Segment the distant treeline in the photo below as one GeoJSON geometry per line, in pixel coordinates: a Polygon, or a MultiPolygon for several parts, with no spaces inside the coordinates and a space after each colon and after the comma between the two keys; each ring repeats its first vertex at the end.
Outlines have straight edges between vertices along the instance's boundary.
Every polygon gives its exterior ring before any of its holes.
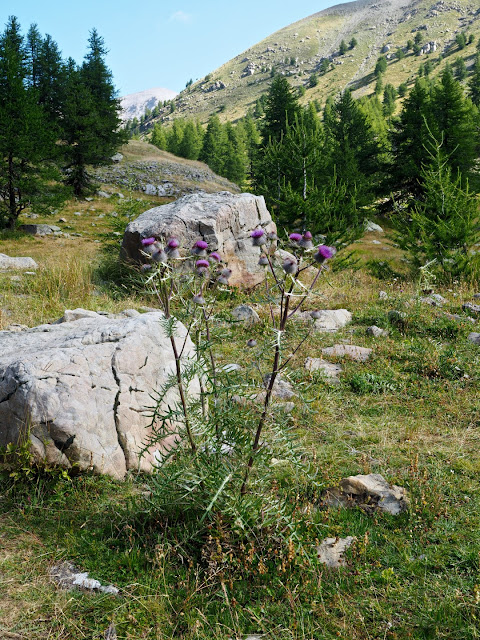
{"type": "Polygon", "coordinates": [[[25,38],[22,34],[18,20],[11,16],[0,38],[0,227],[13,228],[19,213],[28,206],[52,207],[72,191],[77,196],[85,194],[89,186],[88,165],[99,165],[107,161],[127,138],[126,130],[120,129],[119,104],[110,72],[105,63],[106,50],[104,42],[95,29],[91,31],[88,51],[82,64],[78,66],[73,59],[63,60],[57,45],[50,35],[41,36],[36,25],[31,26],[25,38]]]}

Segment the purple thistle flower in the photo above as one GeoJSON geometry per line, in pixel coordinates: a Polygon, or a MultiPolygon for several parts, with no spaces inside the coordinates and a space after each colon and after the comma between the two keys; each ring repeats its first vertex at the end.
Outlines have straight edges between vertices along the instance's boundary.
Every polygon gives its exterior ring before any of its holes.
{"type": "Polygon", "coordinates": [[[192,299],[194,303],[203,306],[201,305],[205,305],[205,298],[200,294],[195,294],[192,299]]]}
{"type": "Polygon", "coordinates": [[[176,238],[170,238],[167,244],[167,249],[176,249],[178,248],[180,243],[179,242],[176,238]]]}
{"type": "Polygon", "coordinates": [[[302,239],[302,235],[298,233],[291,233],[289,236],[289,240],[294,243],[299,243],[302,239]]]}
{"type": "Polygon", "coordinates": [[[141,243],[143,247],[144,247],[148,246],[152,244],[156,241],[155,237],[149,237],[141,240],[141,243]]]}
{"type": "Polygon", "coordinates": [[[219,253],[217,252],[211,252],[209,256],[209,260],[212,260],[216,262],[220,262],[221,261],[221,257],[219,253]]]}
{"type": "Polygon", "coordinates": [[[269,264],[267,256],[265,254],[261,254],[259,259],[258,264],[261,266],[265,266],[269,264]]]}
{"type": "Polygon", "coordinates": [[[322,263],[331,258],[336,254],[336,250],[334,247],[330,247],[325,245],[321,245],[317,248],[317,252],[313,255],[315,262],[322,263]]]}
{"type": "Polygon", "coordinates": [[[252,239],[253,246],[261,246],[265,244],[266,243],[265,234],[264,230],[260,228],[261,229],[255,229],[255,230],[251,232],[250,236],[252,239]]]}
{"type": "Polygon", "coordinates": [[[195,255],[202,256],[206,256],[206,251],[208,247],[208,243],[202,240],[198,240],[194,245],[192,249],[192,253],[195,255]]]}
{"type": "Polygon", "coordinates": [[[282,266],[283,270],[288,274],[294,274],[297,272],[298,266],[297,261],[292,258],[287,258],[283,261],[282,266]]]}
{"type": "Polygon", "coordinates": [[[207,271],[210,265],[207,259],[202,259],[201,260],[197,260],[195,267],[196,273],[203,276],[207,271]]]}

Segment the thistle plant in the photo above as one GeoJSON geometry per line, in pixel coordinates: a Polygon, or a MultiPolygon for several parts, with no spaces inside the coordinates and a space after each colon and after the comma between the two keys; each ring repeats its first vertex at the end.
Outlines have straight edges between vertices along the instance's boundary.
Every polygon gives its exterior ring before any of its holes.
{"type": "Polygon", "coordinates": [[[162,441],[176,423],[178,441],[163,455],[151,480],[153,500],[157,509],[190,515],[198,533],[207,519],[211,522],[213,513],[221,513],[243,530],[252,524],[252,514],[261,514],[262,522],[279,517],[286,527],[288,504],[270,496],[266,505],[264,491],[257,487],[272,471],[271,461],[274,455],[300,464],[298,442],[287,417],[271,419],[275,382],[310,334],[316,316],[310,317],[303,338],[293,347],[286,335],[288,322],[301,308],[314,289],[329,259],[335,255],[335,249],[324,245],[315,248],[310,232],[290,234],[287,241],[290,252],[281,254],[280,262],[275,250],[280,241],[275,234],[258,227],[251,234],[252,245],[258,247],[259,263],[265,270],[265,289],[269,313],[269,325],[275,339],[262,347],[253,337],[248,339],[244,368],[231,370],[218,365],[216,358],[217,299],[229,292],[228,284],[231,272],[218,250],[211,251],[205,240],[197,240],[189,250],[182,248],[176,238],[147,238],[142,241],[142,252],[145,258],[144,271],[148,288],[156,297],[165,317],[163,325],[171,344],[175,362],[175,372],[158,393],[152,415],[152,432],[145,449],[162,441]],[[196,345],[196,359],[186,362],[182,358],[189,335],[196,345]],[[188,393],[194,378],[200,383],[200,398],[188,393]],[[259,375],[263,389],[260,407],[254,389],[259,375]],[[316,269],[310,280],[304,277],[312,266],[316,269]],[[177,390],[175,403],[168,394],[173,387],[177,390]],[[256,479],[255,491],[251,490],[253,468],[256,479]],[[184,322],[185,331],[181,332],[177,317],[184,322]],[[288,356],[283,355],[288,344],[288,356]]]}

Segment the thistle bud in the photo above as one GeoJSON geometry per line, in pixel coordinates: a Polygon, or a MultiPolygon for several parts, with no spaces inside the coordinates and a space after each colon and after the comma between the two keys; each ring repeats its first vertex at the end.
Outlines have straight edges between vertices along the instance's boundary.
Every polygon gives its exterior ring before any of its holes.
{"type": "Polygon", "coordinates": [[[152,256],[152,260],[153,260],[158,263],[166,263],[168,259],[168,255],[167,254],[161,246],[152,256]]]}
{"type": "Polygon", "coordinates": [[[265,254],[261,254],[259,259],[258,264],[261,266],[265,266],[269,264],[267,256],[265,254]]]}
{"type": "Polygon", "coordinates": [[[208,259],[212,262],[219,262],[221,261],[221,257],[219,253],[217,252],[212,252],[208,257],[208,259]]]}
{"type": "Polygon", "coordinates": [[[256,346],[257,344],[256,340],[252,339],[249,339],[246,344],[247,347],[252,348],[256,346]]]}
{"type": "Polygon", "coordinates": [[[299,243],[301,247],[308,250],[313,248],[312,236],[311,232],[307,231],[303,235],[299,243]]]}
{"type": "Polygon", "coordinates": [[[224,268],[220,273],[220,275],[217,281],[220,284],[227,285],[228,281],[232,274],[232,272],[229,268],[224,268]]]}
{"type": "Polygon", "coordinates": [[[205,301],[204,297],[200,294],[195,294],[192,299],[194,303],[199,305],[201,306],[205,305],[205,301]]]}
{"type": "Polygon", "coordinates": [[[292,258],[287,258],[283,261],[282,266],[283,270],[288,274],[294,274],[296,273],[298,269],[298,265],[296,260],[292,258]]]}
{"type": "Polygon", "coordinates": [[[205,275],[208,270],[209,266],[210,266],[208,260],[203,259],[196,261],[195,268],[196,274],[201,276],[205,275]]]}
{"type": "Polygon", "coordinates": [[[180,243],[179,243],[178,239],[174,238],[170,238],[167,244],[166,249],[167,254],[169,259],[178,259],[180,258],[180,254],[178,248],[180,243]]]}
{"type": "Polygon", "coordinates": [[[148,246],[152,244],[156,241],[155,237],[149,237],[141,240],[142,247],[144,247],[148,246]]]}
{"type": "Polygon", "coordinates": [[[275,241],[278,240],[278,237],[276,233],[272,231],[267,234],[267,239],[271,241],[275,241]]]}

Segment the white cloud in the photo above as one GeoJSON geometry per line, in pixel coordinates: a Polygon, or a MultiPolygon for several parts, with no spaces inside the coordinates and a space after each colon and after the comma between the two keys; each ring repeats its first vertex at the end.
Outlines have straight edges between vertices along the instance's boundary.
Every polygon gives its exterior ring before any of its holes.
{"type": "Polygon", "coordinates": [[[169,19],[170,22],[189,23],[192,19],[192,15],[185,12],[181,10],[179,10],[172,14],[169,19]]]}

